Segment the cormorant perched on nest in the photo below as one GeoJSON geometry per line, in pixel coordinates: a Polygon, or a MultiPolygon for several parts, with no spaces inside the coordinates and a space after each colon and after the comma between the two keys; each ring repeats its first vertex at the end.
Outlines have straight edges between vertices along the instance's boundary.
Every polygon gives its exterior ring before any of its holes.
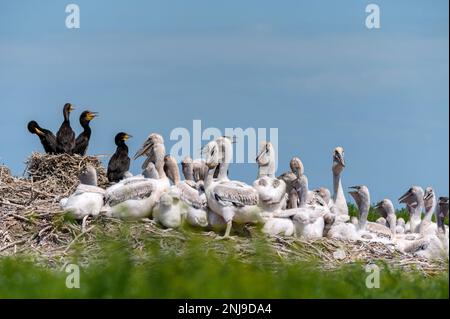
{"type": "Polygon", "coordinates": [[[72,129],[70,123],[70,114],[74,109],[70,103],[66,103],[63,108],[64,120],[56,136],[57,140],[57,153],[63,153],[72,154],[75,147],[75,133],[72,129]]]}
{"type": "Polygon", "coordinates": [[[89,125],[90,121],[94,119],[97,115],[99,113],[88,111],[84,111],[80,116],[80,123],[84,130],[76,139],[75,147],[73,151],[74,154],[78,154],[79,155],[84,156],[86,155],[91,135],[91,129],[89,125]]]}
{"type": "Polygon", "coordinates": [[[128,147],[125,143],[131,136],[126,133],[120,132],[115,137],[115,143],[117,147],[116,151],[110,160],[108,166],[107,175],[109,182],[118,182],[124,178],[124,174],[129,170],[130,166],[130,159],[128,155],[128,151],[129,151],[128,147]]]}
{"type": "Polygon", "coordinates": [[[36,121],[30,121],[28,124],[28,129],[30,133],[35,134],[38,136],[44,149],[47,154],[52,154],[56,153],[57,143],[57,141],[55,135],[49,130],[41,128],[36,121]]]}

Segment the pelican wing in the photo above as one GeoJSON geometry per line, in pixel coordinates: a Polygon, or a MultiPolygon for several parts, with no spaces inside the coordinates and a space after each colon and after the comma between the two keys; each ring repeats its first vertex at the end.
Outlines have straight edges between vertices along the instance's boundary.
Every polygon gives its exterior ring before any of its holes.
{"type": "Polygon", "coordinates": [[[219,183],[213,190],[214,196],[216,200],[225,206],[231,206],[242,207],[246,206],[257,205],[258,201],[258,195],[256,190],[249,186],[244,184],[231,182],[229,183],[219,183]]]}
{"type": "Polygon", "coordinates": [[[177,184],[178,189],[179,191],[180,199],[186,203],[190,206],[197,209],[203,208],[206,204],[206,200],[205,197],[200,196],[200,195],[194,184],[182,182],[182,183],[177,184]]]}
{"type": "Polygon", "coordinates": [[[308,195],[308,198],[306,203],[309,205],[316,205],[324,207],[325,207],[329,206],[327,204],[321,196],[314,192],[310,192],[308,195]]]}
{"type": "Polygon", "coordinates": [[[113,206],[123,202],[127,200],[143,199],[148,197],[154,192],[156,188],[154,180],[140,180],[130,183],[121,185],[120,187],[113,187],[117,185],[115,185],[110,188],[106,190],[106,203],[111,206],[113,206]]]}

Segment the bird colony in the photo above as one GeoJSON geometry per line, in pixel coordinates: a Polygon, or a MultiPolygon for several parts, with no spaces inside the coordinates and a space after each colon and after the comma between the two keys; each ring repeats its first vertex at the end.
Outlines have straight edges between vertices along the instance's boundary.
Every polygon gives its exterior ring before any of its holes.
{"type": "MultiPolygon", "coordinates": [[[[89,216],[105,215],[114,218],[131,220],[151,218],[163,227],[175,229],[187,224],[194,227],[217,231],[217,239],[231,238],[233,227],[245,224],[260,224],[263,232],[269,236],[295,237],[313,240],[324,237],[336,240],[374,242],[392,246],[400,252],[431,259],[448,259],[449,229],[444,223],[449,211],[449,197],[438,197],[434,189],[428,187],[424,190],[418,186],[412,186],[398,201],[406,206],[410,217],[408,223],[402,218],[397,218],[393,203],[390,199],[383,199],[375,207],[380,216],[376,222],[367,221],[371,201],[369,188],[364,185],[351,186],[349,192],[358,209],[359,217],[350,217],[342,181],[345,165],[344,148],[336,147],[332,153],[332,167],[333,191],[323,188],[310,190],[302,161],[297,157],[291,158],[289,171],[279,176],[275,175],[275,150],[270,142],[263,142],[256,158],[257,165],[256,178],[252,185],[236,180],[229,180],[229,165],[233,156],[233,141],[227,137],[221,137],[209,142],[202,150],[202,159],[185,158],[181,164],[183,180],[180,176],[178,164],[172,156],[167,155],[163,137],[156,133],[151,133],[132,159],[136,161],[143,158],[142,173],[134,176],[129,171],[131,161],[126,141],[132,136],[122,132],[115,136],[116,150],[109,162],[107,170],[108,187],[99,187],[97,170],[89,164],[79,178],[79,184],[74,192],[60,201],[61,209],[79,219],[85,219],[89,216]]],[[[80,115],[80,123],[84,130],[77,138],[70,124],[71,103],[67,103],[63,108],[64,120],[56,136],[33,121],[28,124],[29,131],[38,136],[46,153],[86,155],[91,134],[90,123],[98,114],[87,110],[80,115]]]]}

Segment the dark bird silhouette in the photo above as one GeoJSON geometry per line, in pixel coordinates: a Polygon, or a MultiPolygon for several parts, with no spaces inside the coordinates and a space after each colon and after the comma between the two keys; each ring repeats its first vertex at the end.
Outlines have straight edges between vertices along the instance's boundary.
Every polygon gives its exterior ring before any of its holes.
{"type": "Polygon", "coordinates": [[[35,134],[39,137],[41,143],[44,148],[45,152],[48,154],[54,154],[56,153],[57,141],[55,135],[49,130],[41,128],[36,121],[30,121],[28,124],[28,129],[30,133],[35,134]]]}
{"type": "Polygon", "coordinates": [[[74,154],[79,154],[77,155],[85,156],[88,148],[91,135],[91,129],[89,125],[90,121],[94,119],[98,114],[99,113],[88,111],[84,111],[80,116],[80,124],[83,128],[84,129],[82,133],[80,133],[75,142],[75,147],[73,151],[74,154]]]}
{"type": "Polygon", "coordinates": [[[116,151],[112,157],[109,162],[107,171],[107,175],[109,182],[113,183],[114,182],[118,182],[124,178],[124,174],[129,170],[130,164],[130,159],[128,155],[129,150],[127,145],[125,143],[131,136],[126,133],[120,132],[115,137],[115,143],[117,147],[116,151]]]}
{"type": "Polygon", "coordinates": [[[56,136],[57,140],[57,153],[63,153],[72,154],[75,147],[75,133],[71,127],[70,122],[70,114],[74,109],[70,103],[66,103],[63,108],[64,120],[56,136]]]}

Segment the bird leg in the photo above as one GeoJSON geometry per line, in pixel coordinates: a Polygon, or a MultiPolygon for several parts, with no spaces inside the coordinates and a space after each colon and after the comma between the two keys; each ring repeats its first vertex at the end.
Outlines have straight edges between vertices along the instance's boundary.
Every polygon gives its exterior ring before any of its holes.
{"type": "Polygon", "coordinates": [[[216,237],[216,240],[223,240],[228,239],[232,239],[234,238],[230,237],[230,234],[232,226],[232,220],[228,220],[226,230],[224,236],[220,236],[216,237]]]}

